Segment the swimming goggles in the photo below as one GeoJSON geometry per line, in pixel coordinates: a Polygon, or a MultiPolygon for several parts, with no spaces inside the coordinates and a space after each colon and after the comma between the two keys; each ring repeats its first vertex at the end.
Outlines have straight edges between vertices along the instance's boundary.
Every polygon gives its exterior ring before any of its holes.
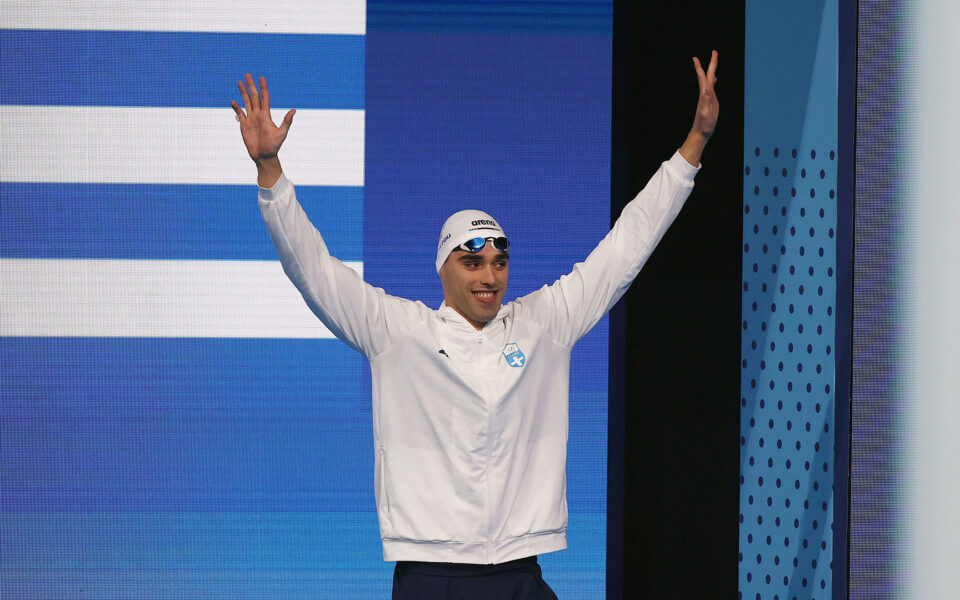
{"type": "Polygon", "coordinates": [[[468,240],[457,247],[470,253],[477,253],[482,251],[488,241],[491,241],[494,248],[499,251],[507,253],[511,245],[506,237],[489,237],[487,238],[478,237],[468,240]]]}

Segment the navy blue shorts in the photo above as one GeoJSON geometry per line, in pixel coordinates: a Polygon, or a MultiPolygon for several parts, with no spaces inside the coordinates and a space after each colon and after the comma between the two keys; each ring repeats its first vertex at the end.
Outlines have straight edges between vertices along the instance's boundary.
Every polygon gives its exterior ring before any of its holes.
{"type": "Polygon", "coordinates": [[[557,600],[557,596],[544,580],[536,556],[494,565],[397,561],[394,574],[392,600],[557,600]]]}

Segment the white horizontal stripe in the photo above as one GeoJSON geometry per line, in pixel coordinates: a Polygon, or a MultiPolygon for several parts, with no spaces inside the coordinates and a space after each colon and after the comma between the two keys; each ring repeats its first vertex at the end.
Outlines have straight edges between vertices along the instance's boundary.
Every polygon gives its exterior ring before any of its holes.
{"type": "MultiPolygon", "coordinates": [[[[146,108],[83,106],[23,106],[7,105],[0,107],[0,160],[2,180],[21,182],[237,184],[254,184],[257,171],[246,152],[232,108],[146,108]]],[[[300,185],[362,186],[364,181],[364,110],[298,110],[288,137],[280,153],[284,169],[292,181],[300,185]]],[[[286,109],[273,109],[274,119],[282,119],[286,109]]],[[[230,90],[225,90],[225,104],[231,96],[230,90]]]]}
{"type": "Polygon", "coordinates": [[[365,34],[366,0],[272,0],[268,2],[209,0],[85,0],[81,2],[65,2],[61,0],[4,0],[0,6],[2,27],[22,29],[68,29],[115,30],[249,32],[256,33],[365,34]]]}
{"type": "MultiPolygon", "coordinates": [[[[51,259],[0,259],[0,336],[70,337],[198,337],[221,338],[329,338],[333,336],[310,311],[297,290],[286,277],[278,261],[69,260],[51,259]]],[[[362,275],[362,263],[345,263],[350,267],[362,275]]]]}

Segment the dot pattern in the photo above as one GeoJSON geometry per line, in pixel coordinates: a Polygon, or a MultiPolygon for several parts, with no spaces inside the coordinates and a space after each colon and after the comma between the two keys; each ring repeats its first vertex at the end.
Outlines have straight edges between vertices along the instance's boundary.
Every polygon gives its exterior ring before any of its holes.
{"type": "Polygon", "coordinates": [[[831,573],[833,508],[834,362],[836,278],[836,148],[766,147],[745,147],[744,167],[741,389],[740,564],[739,574],[740,598],[777,600],[830,599],[832,583],[831,573]]]}

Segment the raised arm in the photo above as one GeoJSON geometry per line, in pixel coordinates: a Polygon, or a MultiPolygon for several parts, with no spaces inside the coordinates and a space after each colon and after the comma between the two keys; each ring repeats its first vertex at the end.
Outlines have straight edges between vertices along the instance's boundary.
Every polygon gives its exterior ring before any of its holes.
{"type": "Polygon", "coordinates": [[[700,91],[694,123],[683,145],[654,175],[642,191],[624,209],[612,229],[584,261],[574,266],[573,271],[553,284],[517,300],[517,310],[524,310],[531,318],[540,322],[559,343],[571,346],[595,324],[625,292],[679,212],[692,189],[702,153],[716,126],[719,110],[719,105],[714,89],[718,56],[714,50],[708,69],[705,73],[698,59],[693,59],[699,82],[700,91]]]}
{"type": "Polygon", "coordinates": [[[698,58],[694,56],[693,60],[699,84],[699,98],[693,125],[684,143],[678,150],[687,162],[694,166],[699,166],[702,153],[717,124],[719,109],[719,105],[715,90],[718,55],[717,51],[713,51],[709,65],[705,73],[698,58]]]}
{"type": "Polygon", "coordinates": [[[290,129],[295,110],[288,111],[278,127],[270,117],[270,100],[266,79],[261,76],[258,90],[251,75],[246,73],[246,82],[237,82],[246,111],[235,102],[231,102],[239,123],[244,144],[258,171],[258,201],[262,215],[285,272],[300,292],[309,307],[334,335],[371,358],[390,346],[401,333],[418,325],[427,309],[421,304],[390,296],[364,282],[358,274],[330,254],[321,234],[312,224],[297,200],[293,185],[283,174],[277,155],[290,129]]]}
{"type": "Polygon", "coordinates": [[[236,101],[231,101],[231,105],[236,113],[244,143],[251,158],[255,162],[258,172],[258,185],[263,188],[270,188],[276,183],[282,173],[282,169],[278,158],[278,152],[288,134],[296,109],[289,109],[278,128],[271,119],[269,94],[265,77],[260,77],[260,90],[255,86],[252,74],[245,74],[246,84],[238,80],[238,86],[244,106],[242,110],[236,101]]]}

